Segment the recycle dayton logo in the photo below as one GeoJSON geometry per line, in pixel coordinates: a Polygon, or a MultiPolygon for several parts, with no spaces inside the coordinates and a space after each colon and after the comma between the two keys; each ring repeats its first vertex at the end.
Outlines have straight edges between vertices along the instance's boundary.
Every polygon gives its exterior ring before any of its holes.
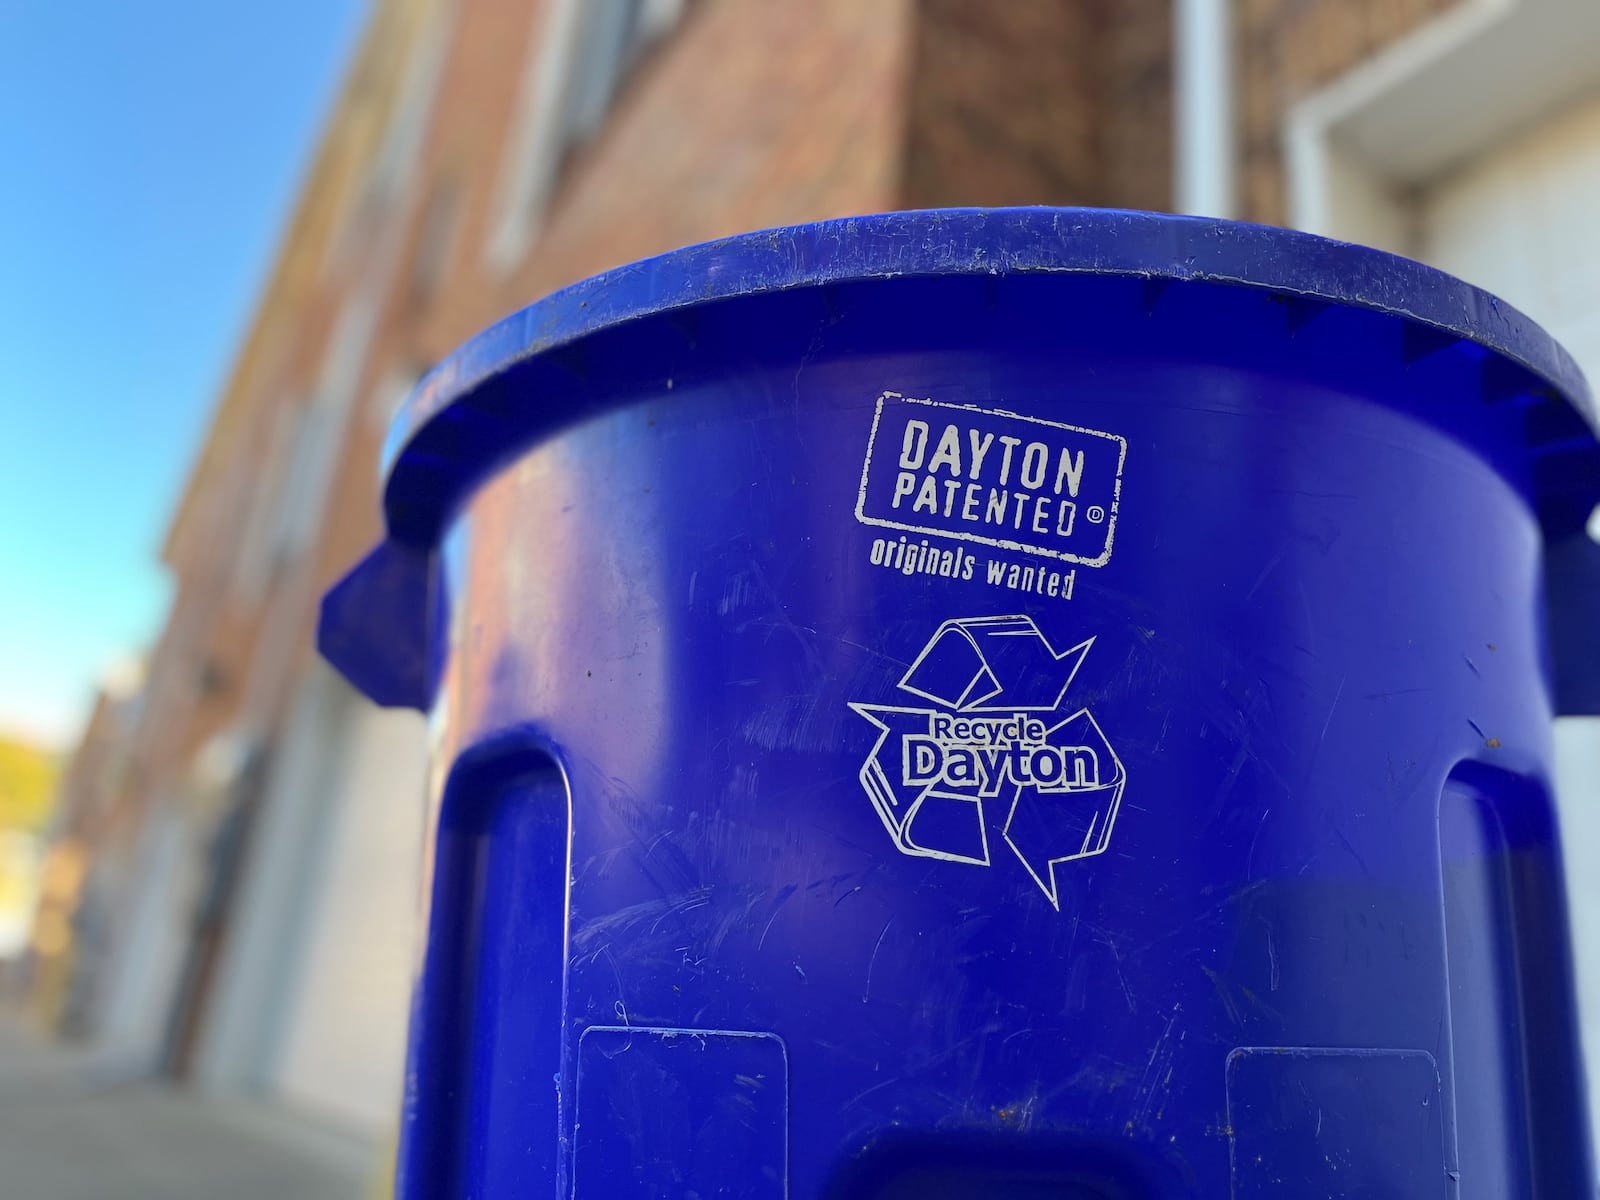
{"type": "Polygon", "coordinates": [[[1068,689],[1093,643],[1092,638],[1058,654],[1027,615],[955,619],[942,624],[898,683],[902,691],[926,703],[850,705],[881,732],[859,778],[901,853],[990,867],[989,829],[992,824],[1053,905],[1060,907],[1055,871],[1058,864],[1106,850],[1125,784],[1125,769],[1090,712],[1067,704],[1068,689]]]}

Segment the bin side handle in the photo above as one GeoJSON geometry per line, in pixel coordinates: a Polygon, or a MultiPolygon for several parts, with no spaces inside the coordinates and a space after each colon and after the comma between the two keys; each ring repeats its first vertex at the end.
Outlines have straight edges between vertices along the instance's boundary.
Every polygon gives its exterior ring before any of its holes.
{"type": "Polygon", "coordinates": [[[1545,587],[1555,710],[1561,716],[1600,715],[1600,548],[1581,527],[1546,544],[1545,587]]]}
{"type": "Polygon", "coordinates": [[[413,708],[423,712],[431,705],[436,657],[433,651],[434,552],[420,549],[385,539],[323,596],[317,631],[317,649],[351,684],[379,706],[413,708]]]}

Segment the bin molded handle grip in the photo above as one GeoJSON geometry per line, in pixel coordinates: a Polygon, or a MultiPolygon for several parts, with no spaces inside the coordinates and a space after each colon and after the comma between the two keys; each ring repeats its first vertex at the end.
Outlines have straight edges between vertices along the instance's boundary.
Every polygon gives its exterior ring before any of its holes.
{"type": "Polygon", "coordinates": [[[1560,716],[1600,716],[1600,613],[1596,607],[1600,594],[1600,546],[1581,528],[1546,541],[1545,588],[1555,711],[1560,716]]]}
{"type": "MultiPolygon", "coordinates": [[[[433,702],[444,622],[436,584],[434,552],[387,539],[373,549],[323,597],[316,640],[321,653],[349,683],[380,706],[427,710],[433,702]]],[[[1600,547],[1581,528],[1547,542],[1545,580],[1555,711],[1558,715],[1600,715],[1600,616],[1595,613],[1595,598],[1600,595],[1600,547]]]]}
{"type": "Polygon", "coordinates": [[[347,681],[379,706],[413,708],[424,712],[431,706],[439,660],[437,633],[443,629],[435,582],[435,552],[386,539],[371,551],[323,597],[316,636],[319,651],[347,681]]]}

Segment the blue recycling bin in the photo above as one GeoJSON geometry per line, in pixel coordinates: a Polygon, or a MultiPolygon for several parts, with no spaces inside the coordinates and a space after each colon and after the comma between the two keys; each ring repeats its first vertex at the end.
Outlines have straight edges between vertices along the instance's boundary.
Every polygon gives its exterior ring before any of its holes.
{"type": "Polygon", "coordinates": [[[1583,524],[1600,496],[1600,449],[1582,376],[1547,334],[1495,298],[1415,262],[1277,229],[1139,213],[1028,209],[889,214],[751,234],[626,266],[554,294],[475,338],[428,375],[397,419],[384,490],[387,537],[323,602],[322,652],[374,701],[430,712],[439,780],[431,801],[427,944],[417,983],[399,1169],[402,1196],[638,1198],[1588,1197],[1591,1165],[1550,763],[1553,714],[1596,710],[1595,561],[1583,524]]]}

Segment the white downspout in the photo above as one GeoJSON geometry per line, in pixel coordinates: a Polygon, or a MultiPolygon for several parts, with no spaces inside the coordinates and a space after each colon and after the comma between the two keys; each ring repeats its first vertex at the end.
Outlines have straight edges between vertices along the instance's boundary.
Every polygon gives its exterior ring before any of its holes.
{"type": "Polygon", "coordinates": [[[1174,151],[1174,197],[1178,212],[1225,218],[1237,216],[1237,143],[1233,79],[1233,13],[1231,0],[1173,0],[1174,151]]]}

